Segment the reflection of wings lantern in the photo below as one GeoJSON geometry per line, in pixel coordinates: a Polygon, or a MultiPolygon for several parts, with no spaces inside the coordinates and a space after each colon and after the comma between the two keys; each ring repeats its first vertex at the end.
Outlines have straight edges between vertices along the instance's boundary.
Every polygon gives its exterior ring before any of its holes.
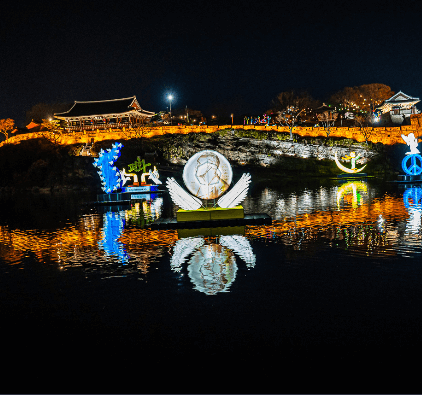
{"type": "Polygon", "coordinates": [[[120,171],[113,165],[116,160],[120,157],[120,150],[123,146],[122,143],[117,143],[112,144],[112,148],[105,151],[102,148],[98,158],[94,159],[93,165],[99,169],[97,172],[99,175],[102,182],[102,187],[103,191],[109,194],[118,190],[122,185],[122,181],[120,171]]]}
{"type": "Polygon", "coordinates": [[[245,237],[238,235],[231,235],[229,236],[220,236],[220,244],[232,250],[238,254],[241,259],[243,259],[248,267],[255,267],[256,257],[249,242],[245,237]]]}
{"type": "Polygon", "coordinates": [[[173,202],[184,210],[198,210],[202,205],[201,199],[206,200],[218,199],[217,203],[220,208],[233,208],[240,204],[246,197],[251,179],[250,174],[243,174],[239,181],[227,192],[230,186],[232,179],[232,170],[230,165],[226,158],[218,152],[211,150],[205,150],[195,154],[189,159],[184,168],[183,175],[183,179],[186,187],[190,193],[186,192],[173,178],[167,178],[167,185],[173,202]]]}
{"type": "Polygon", "coordinates": [[[255,267],[256,258],[248,239],[240,235],[229,235],[227,236],[220,236],[218,243],[207,243],[203,237],[189,237],[180,239],[176,241],[171,259],[171,269],[177,273],[181,272],[183,263],[188,259],[188,264],[187,271],[195,289],[209,295],[214,295],[219,292],[228,292],[231,285],[235,280],[237,269],[235,254],[244,261],[249,268],[255,267]]]}
{"type": "Polygon", "coordinates": [[[197,237],[195,238],[186,238],[178,240],[174,248],[174,249],[170,264],[173,271],[179,272],[183,263],[184,263],[186,259],[197,247],[201,247],[205,242],[202,237],[197,237]]]}

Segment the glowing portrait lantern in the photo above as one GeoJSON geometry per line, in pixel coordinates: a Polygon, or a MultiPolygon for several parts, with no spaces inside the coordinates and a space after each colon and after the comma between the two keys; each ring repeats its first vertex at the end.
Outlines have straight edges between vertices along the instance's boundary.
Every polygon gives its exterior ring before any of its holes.
{"type": "Polygon", "coordinates": [[[183,180],[188,190],[196,197],[206,200],[215,199],[222,195],[230,186],[232,179],[232,172],[231,165],[225,157],[216,151],[206,150],[197,153],[190,158],[184,167],[183,174],[183,180]]]}
{"type": "Polygon", "coordinates": [[[216,204],[221,208],[233,208],[238,206],[246,197],[251,179],[250,173],[244,173],[240,179],[233,187],[229,189],[232,179],[232,170],[230,165],[226,158],[218,152],[211,150],[204,150],[195,154],[189,159],[184,167],[183,178],[185,184],[189,191],[188,193],[179,185],[173,177],[167,178],[166,184],[173,202],[184,210],[197,210],[203,206],[202,200],[209,200],[219,198],[216,204]]]}

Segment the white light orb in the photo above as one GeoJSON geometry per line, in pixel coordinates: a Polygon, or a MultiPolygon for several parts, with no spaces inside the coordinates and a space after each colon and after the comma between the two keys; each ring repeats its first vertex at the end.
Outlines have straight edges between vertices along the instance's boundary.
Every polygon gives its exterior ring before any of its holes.
{"type": "Polygon", "coordinates": [[[215,199],[222,195],[229,187],[232,181],[232,169],[230,164],[226,158],[218,152],[211,150],[205,150],[197,153],[190,158],[184,167],[183,174],[183,180],[188,190],[198,198],[206,200],[215,199]]]}

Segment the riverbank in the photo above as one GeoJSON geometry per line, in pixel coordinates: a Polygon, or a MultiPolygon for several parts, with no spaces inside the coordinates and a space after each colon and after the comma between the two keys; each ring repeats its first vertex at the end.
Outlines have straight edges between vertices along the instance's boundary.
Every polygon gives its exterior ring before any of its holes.
{"type": "MultiPolygon", "coordinates": [[[[336,151],[340,157],[354,151],[360,155],[366,165],[365,172],[369,175],[385,179],[394,178],[400,170],[398,167],[406,149],[406,145],[385,146],[381,144],[365,144],[349,139],[303,138],[296,135],[294,140],[281,140],[276,136],[262,134],[253,138],[238,130],[226,130],[213,133],[174,134],[147,138],[140,138],[122,141],[124,147],[116,165],[119,169],[126,168],[140,156],[153,166],[157,166],[163,179],[169,176],[181,177],[181,171],[185,163],[194,153],[206,149],[213,149],[223,154],[233,166],[234,175],[249,172],[256,174],[258,178],[274,178],[279,182],[299,182],[300,180],[336,177],[341,172],[333,161],[336,151]]],[[[41,137],[40,139],[27,140],[15,145],[11,144],[0,147],[0,193],[8,193],[17,190],[29,190],[36,193],[48,193],[64,191],[88,191],[101,192],[100,181],[92,162],[92,157],[74,156],[80,149],[80,145],[61,146],[41,137]]],[[[110,148],[114,140],[106,140],[94,144],[91,151],[94,156],[102,149],[110,148]]]]}

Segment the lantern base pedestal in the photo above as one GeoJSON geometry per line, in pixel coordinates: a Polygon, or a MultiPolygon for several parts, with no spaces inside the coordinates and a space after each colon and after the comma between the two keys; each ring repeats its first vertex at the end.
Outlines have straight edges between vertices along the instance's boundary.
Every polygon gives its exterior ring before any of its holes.
{"type": "Polygon", "coordinates": [[[401,182],[421,182],[422,180],[422,174],[420,175],[398,175],[398,181],[401,182]]]}
{"type": "Polygon", "coordinates": [[[360,178],[364,178],[368,177],[367,173],[343,173],[336,176],[338,177],[336,178],[341,179],[347,179],[360,178]]]}
{"type": "Polygon", "coordinates": [[[154,192],[158,191],[158,185],[152,184],[147,184],[139,186],[140,185],[136,186],[135,184],[130,186],[124,187],[122,188],[122,192],[125,193],[129,192],[132,193],[137,193],[144,192],[142,193],[154,192]]]}
{"type": "Polygon", "coordinates": [[[240,219],[244,219],[244,211],[243,206],[240,205],[233,208],[201,208],[197,210],[185,210],[179,209],[176,214],[177,222],[206,221],[221,220],[240,219]]]}

